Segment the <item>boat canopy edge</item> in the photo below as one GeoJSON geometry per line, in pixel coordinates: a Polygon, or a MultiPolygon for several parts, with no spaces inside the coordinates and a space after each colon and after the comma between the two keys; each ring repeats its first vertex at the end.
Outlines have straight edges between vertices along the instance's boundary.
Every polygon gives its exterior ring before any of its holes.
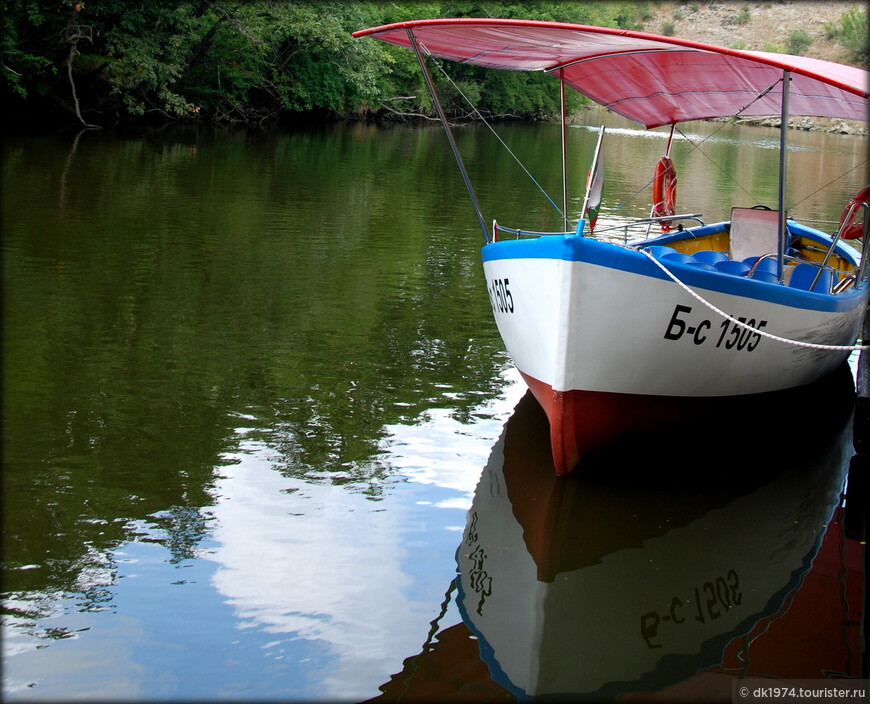
{"type": "Polygon", "coordinates": [[[863,69],[814,58],[764,52],[732,49],[699,42],[622,29],[544,21],[492,18],[448,18],[407,21],[360,30],[353,33],[354,38],[367,36],[410,49],[409,30],[428,54],[447,60],[506,70],[560,72],[567,85],[609,109],[647,127],[718,117],[779,115],[784,71],[791,73],[791,115],[838,118],[865,121],[870,120],[870,74],[863,69]],[[616,72],[621,80],[612,80],[616,72]]]}

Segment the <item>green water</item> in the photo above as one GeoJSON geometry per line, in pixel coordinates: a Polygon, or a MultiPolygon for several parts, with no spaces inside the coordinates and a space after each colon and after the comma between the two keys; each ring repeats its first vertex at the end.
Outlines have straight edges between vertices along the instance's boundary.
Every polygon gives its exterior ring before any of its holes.
{"type": "Polygon", "coordinates": [[[29,564],[33,550],[64,554],[50,582],[69,587],[68,560],[107,528],[96,520],[145,515],[164,506],[204,500],[217,457],[234,445],[230,434],[238,414],[252,414],[279,448],[293,475],[324,474],[337,483],[361,483],[375,495],[382,475],[360,466],[376,451],[384,424],[414,419],[450,392],[460,415],[497,389],[497,368],[503,361],[478,279],[478,260],[462,216],[434,203],[423,204],[399,184],[422,181],[424,191],[442,192],[445,169],[422,169],[435,139],[411,140],[416,133],[350,129],[329,133],[270,135],[176,133],[125,139],[87,133],[74,148],[59,138],[32,139],[8,150],[5,183],[9,189],[4,226],[4,494],[17,531],[4,537],[3,558],[12,564],[29,564]],[[44,532],[46,513],[56,515],[57,531],[44,532]]]}

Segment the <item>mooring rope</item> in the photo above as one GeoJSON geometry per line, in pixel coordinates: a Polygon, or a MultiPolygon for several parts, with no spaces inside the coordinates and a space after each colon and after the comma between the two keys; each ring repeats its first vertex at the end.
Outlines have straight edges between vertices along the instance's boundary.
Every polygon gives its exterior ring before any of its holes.
{"type": "Polygon", "coordinates": [[[793,340],[774,335],[763,330],[757,329],[727,314],[702,297],[678,278],[647,250],[641,249],[640,251],[658,266],[673,281],[704,305],[732,323],[767,338],[780,342],[800,347],[823,350],[840,351],[858,351],[870,349],[870,345],[853,345],[849,346],[839,345],[825,345],[793,340]]]}

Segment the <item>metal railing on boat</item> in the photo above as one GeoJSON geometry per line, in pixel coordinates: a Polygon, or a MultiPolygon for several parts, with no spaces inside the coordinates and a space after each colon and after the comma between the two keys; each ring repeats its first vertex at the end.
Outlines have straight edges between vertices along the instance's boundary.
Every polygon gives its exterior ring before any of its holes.
{"type": "Polygon", "coordinates": [[[702,213],[687,213],[639,219],[613,226],[597,230],[597,234],[601,234],[619,230],[623,230],[623,237],[627,242],[629,229],[639,227],[646,226],[646,232],[649,233],[650,226],[664,222],[671,222],[681,220],[693,220],[697,222],[700,227],[706,225],[701,219],[702,213]]]}
{"type": "MultiPolygon", "coordinates": [[[[705,224],[701,218],[702,213],[689,213],[658,217],[644,218],[625,223],[596,230],[596,235],[619,230],[623,230],[623,238],[627,241],[629,229],[657,224],[664,221],[669,222],[679,220],[695,220],[701,227],[705,224]]],[[[493,221],[493,242],[498,240],[497,233],[501,232],[514,235],[518,239],[522,237],[561,236],[575,234],[575,231],[551,232],[544,232],[505,227],[493,221]]]]}
{"type": "Polygon", "coordinates": [[[521,237],[529,237],[556,236],[573,235],[574,231],[560,232],[545,232],[526,230],[506,227],[499,224],[493,220],[492,242],[498,241],[497,233],[502,232],[514,235],[518,239],[521,237]]]}
{"type": "MultiPolygon", "coordinates": [[[[864,210],[863,216],[864,228],[863,237],[866,247],[868,228],[870,228],[870,221],[868,221],[868,204],[865,202],[853,202],[844,215],[841,225],[833,236],[831,244],[827,250],[820,266],[826,266],[837,245],[841,238],[843,231],[851,220],[858,210],[864,210]]],[[[860,264],[856,272],[855,279],[855,283],[863,281],[867,268],[867,259],[866,252],[863,251],[860,264]]],[[[821,268],[813,283],[814,286],[821,272],[821,268]]]]}
{"type": "MultiPolygon", "coordinates": [[[[818,269],[807,289],[813,292],[824,270],[830,270],[833,274],[842,276],[839,281],[832,285],[826,293],[839,293],[852,286],[857,286],[864,282],[870,268],[868,256],[863,256],[854,273],[843,275],[841,271],[827,264],[840,238],[840,231],[834,234],[832,244],[826,249],[803,246],[807,249],[814,249],[819,252],[825,252],[824,259],[820,262],[804,258],[787,255],[782,256],[783,264],[808,264],[818,269]]],[[[705,225],[700,213],[689,213],[635,220],[631,222],[596,230],[596,235],[614,231],[623,230],[623,241],[628,242],[628,232],[630,228],[653,225],[663,221],[686,220],[695,220],[700,227],[705,225]]],[[[576,234],[572,231],[547,232],[510,228],[500,225],[494,220],[492,226],[492,242],[498,241],[497,233],[501,232],[512,235],[517,239],[524,237],[563,236],[576,234]]],[[[769,259],[779,260],[779,253],[773,252],[758,257],[752,264],[747,276],[751,278],[762,262],[769,259]]],[[[852,207],[868,208],[867,204],[861,203],[852,207]]]]}
{"type": "MultiPolygon", "coordinates": [[[[837,277],[845,273],[841,270],[827,264],[827,260],[820,262],[793,255],[784,255],[782,259],[785,267],[792,266],[794,271],[799,267],[811,267],[816,270],[812,279],[797,285],[797,279],[790,281],[788,285],[793,288],[802,288],[809,291],[824,293],[839,293],[847,289],[851,285],[856,285],[860,278],[856,269],[855,273],[845,275],[837,282],[837,277]],[[824,270],[831,272],[823,290],[817,290],[817,286],[824,270]]],[[[764,263],[775,262],[774,268],[770,271],[778,276],[778,264],[779,256],[777,252],[772,252],[757,257],[746,274],[746,278],[755,278],[757,271],[764,270],[764,263]]]]}

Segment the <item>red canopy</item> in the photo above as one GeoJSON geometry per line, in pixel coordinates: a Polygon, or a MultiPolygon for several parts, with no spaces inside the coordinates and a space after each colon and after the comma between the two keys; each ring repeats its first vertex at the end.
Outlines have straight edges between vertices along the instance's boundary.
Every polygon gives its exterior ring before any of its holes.
{"type": "Polygon", "coordinates": [[[734,50],[680,39],[618,29],[531,20],[460,18],[410,21],[356,31],[353,37],[368,36],[410,48],[409,29],[427,53],[444,59],[493,68],[527,71],[563,71],[566,84],[611,110],[645,126],[652,127],[689,120],[734,116],[780,115],[783,70],[792,72],[788,114],[861,120],[870,119],[870,74],[864,70],[823,60],[773,53],[734,50]]]}

